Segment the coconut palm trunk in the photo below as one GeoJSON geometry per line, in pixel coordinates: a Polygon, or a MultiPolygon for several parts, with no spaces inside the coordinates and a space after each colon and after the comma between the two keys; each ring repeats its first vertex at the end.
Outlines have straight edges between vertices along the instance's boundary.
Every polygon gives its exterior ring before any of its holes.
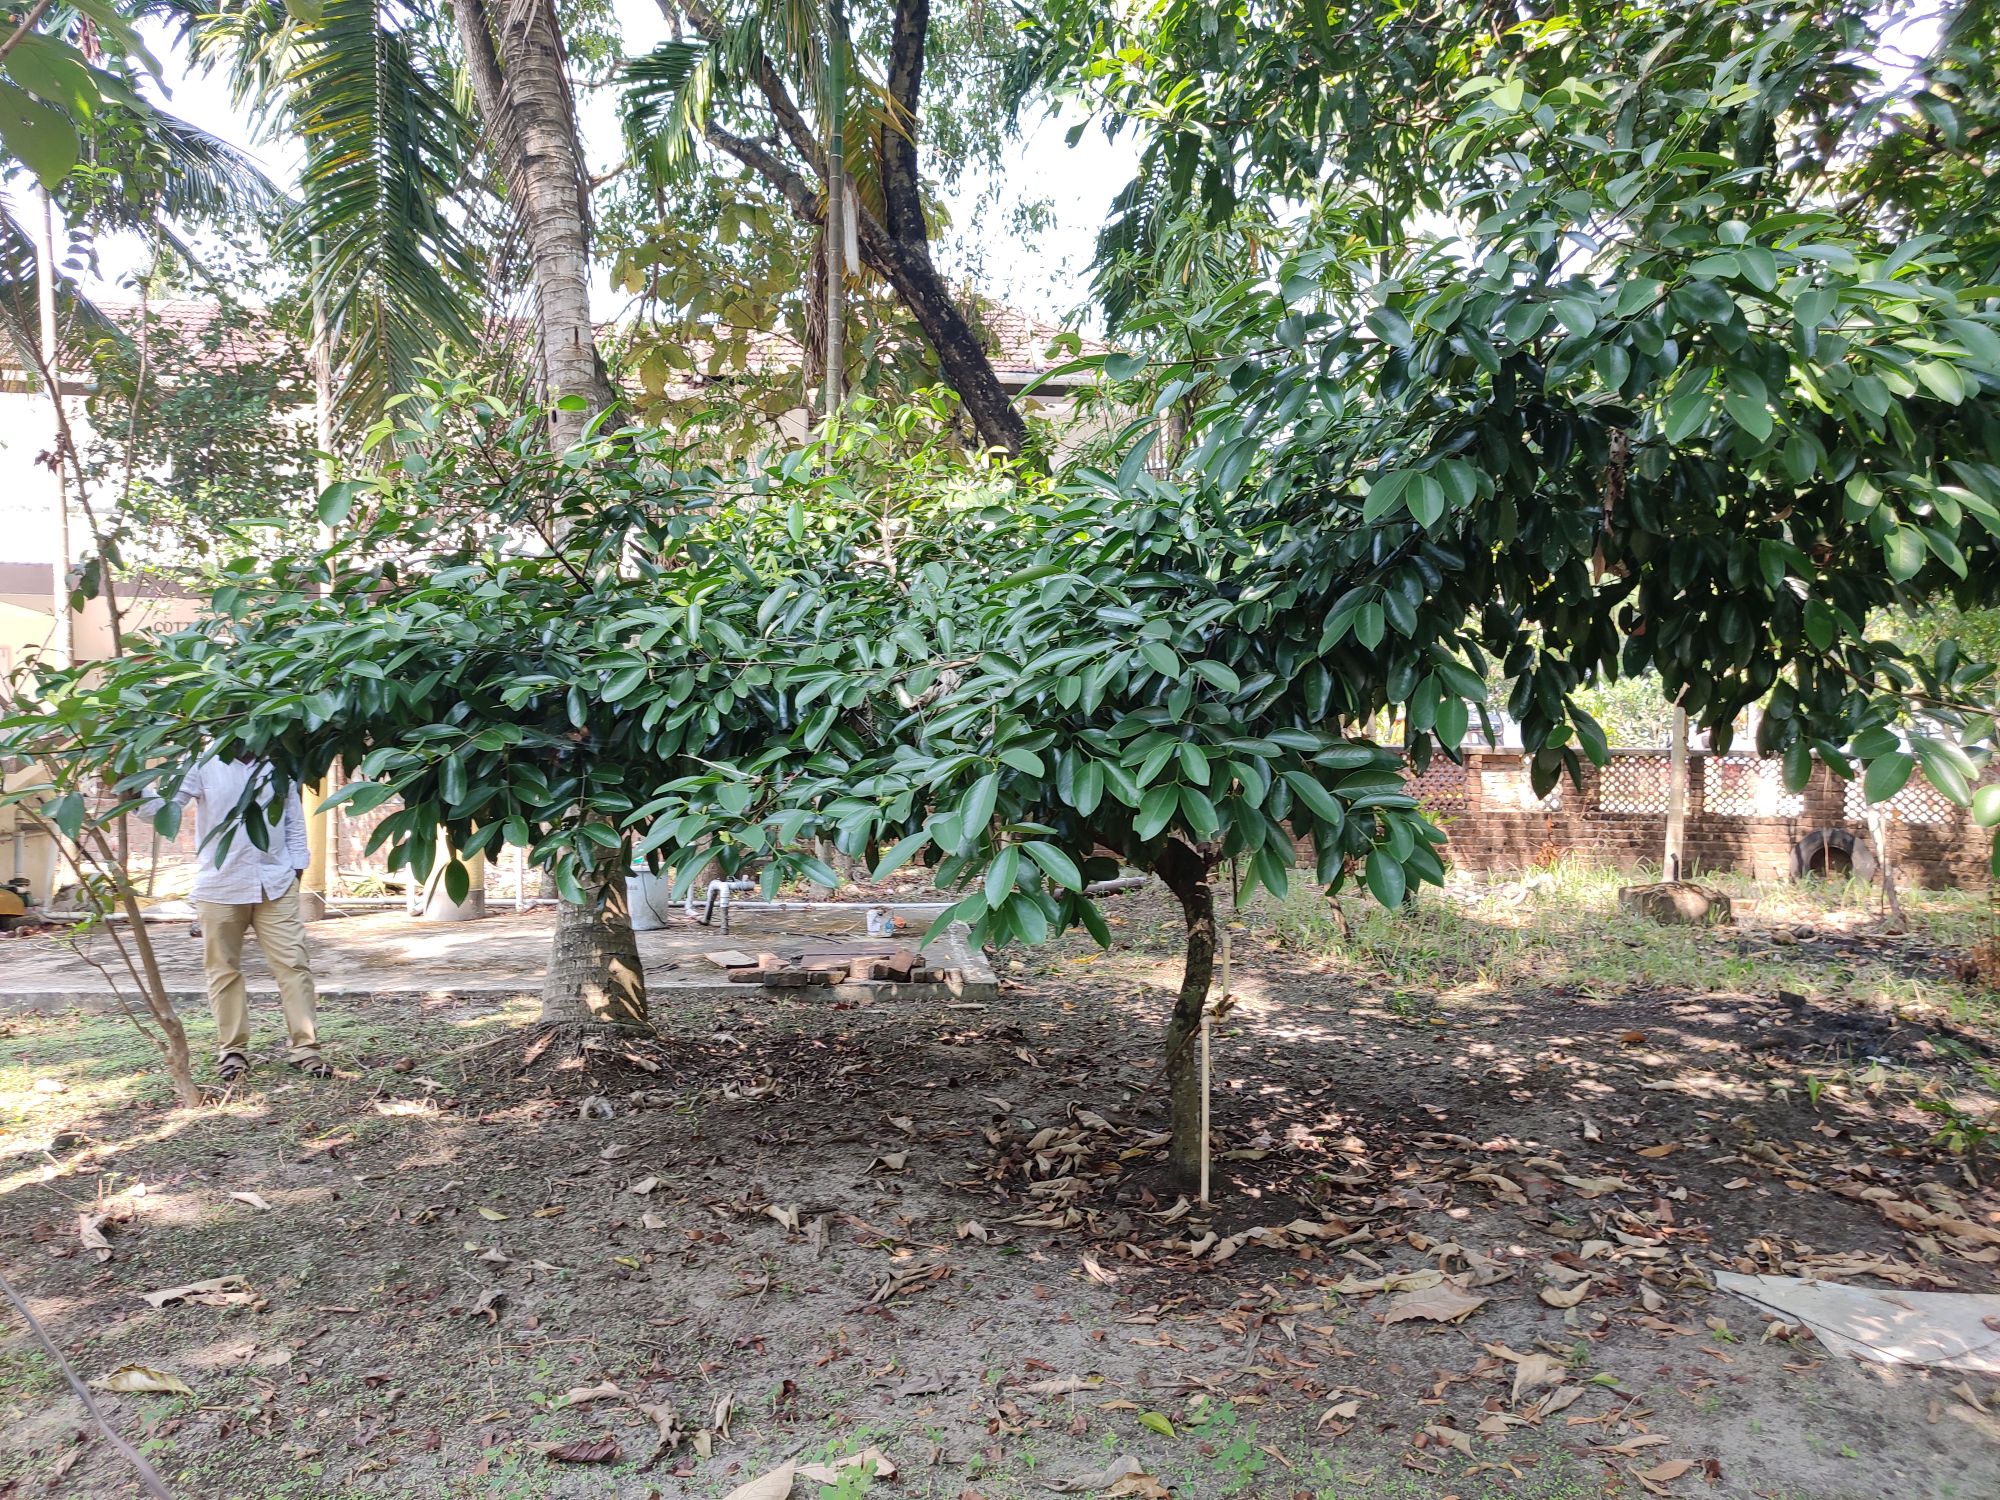
{"type": "MultiPolygon", "coordinates": [[[[589,302],[589,187],[554,0],[510,0],[491,10],[484,0],[451,0],[477,106],[528,245],[535,308],[538,360],[553,414],[550,439],[558,447],[576,441],[593,416],[616,400],[596,343],[589,302]],[[558,405],[565,397],[582,397],[581,402],[558,405]]],[[[626,899],[624,859],[605,858],[584,873],[585,902],[560,901],[551,963],[543,994],[543,1020],[553,1024],[634,1026],[646,1024],[645,984],[626,899]]]]}

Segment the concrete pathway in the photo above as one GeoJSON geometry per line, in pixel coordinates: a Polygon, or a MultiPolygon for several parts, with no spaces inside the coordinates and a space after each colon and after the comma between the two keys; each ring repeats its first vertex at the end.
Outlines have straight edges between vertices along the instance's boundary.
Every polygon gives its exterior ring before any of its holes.
{"type": "MultiPolygon", "coordinates": [[[[392,993],[514,994],[538,990],[546,971],[555,915],[547,908],[496,914],[475,922],[440,924],[413,920],[398,912],[375,912],[316,923],[309,928],[315,973],[323,998],[334,999],[392,993]]],[[[831,903],[802,912],[736,911],[729,934],[676,915],[668,929],[638,934],[649,988],[742,993],[703,954],[729,948],[754,954],[768,949],[793,959],[809,949],[886,954],[922,934],[935,912],[905,912],[911,933],[898,939],[868,939],[863,905],[831,903]]],[[[0,935],[0,1008],[114,1007],[113,979],[129,998],[138,998],[109,935],[52,928],[0,935]]],[[[968,949],[960,926],[922,950],[926,964],[959,972],[954,985],[842,985],[836,992],[922,999],[921,992],[974,1001],[993,998],[995,977],[982,952],[968,949]]],[[[206,1003],[200,945],[185,921],[152,921],[146,924],[175,1004],[206,1003]]],[[[253,937],[245,947],[244,973],[252,996],[275,995],[274,982],[253,937]]]]}

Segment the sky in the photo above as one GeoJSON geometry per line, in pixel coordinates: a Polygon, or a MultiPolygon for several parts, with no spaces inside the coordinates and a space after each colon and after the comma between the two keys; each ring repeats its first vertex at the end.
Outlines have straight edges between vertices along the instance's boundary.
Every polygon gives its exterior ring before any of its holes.
{"type": "MultiPolygon", "coordinates": [[[[1093,242],[1115,192],[1130,176],[1137,155],[1128,142],[1107,143],[1100,132],[1089,131],[1074,150],[1063,141],[1069,120],[1024,120],[1022,136],[1007,143],[997,183],[984,179],[964,183],[945,203],[951,224],[965,231],[938,244],[938,259],[949,277],[974,276],[980,292],[1045,321],[1062,321],[1085,303],[1093,242]],[[1048,228],[1028,244],[1005,234],[1012,209],[1031,200],[1045,204],[1048,228]]],[[[296,182],[301,157],[293,140],[259,140],[219,79],[188,68],[184,59],[157,30],[150,37],[164,76],[164,107],[249,152],[275,181],[289,187],[296,182]]],[[[616,165],[621,153],[615,88],[581,90],[579,113],[591,170],[600,173],[616,165]]],[[[98,246],[101,274],[91,287],[92,295],[114,298],[130,294],[130,279],[144,264],[144,251],[135,236],[127,242],[106,240],[98,246]]],[[[627,55],[637,56],[670,35],[655,0],[615,0],[627,55]]],[[[598,316],[615,316],[624,303],[599,266],[592,303],[598,316]]]]}

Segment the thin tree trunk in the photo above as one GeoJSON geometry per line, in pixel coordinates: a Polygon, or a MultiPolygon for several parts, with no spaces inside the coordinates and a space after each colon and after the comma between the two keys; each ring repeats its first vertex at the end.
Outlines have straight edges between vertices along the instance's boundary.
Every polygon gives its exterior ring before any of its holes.
{"type": "Polygon", "coordinates": [[[1885,906],[1883,929],[1886,933],[1901,934],[1909,931],[1908,921],[1902,907],[1896,883],[1888,824],[1891,814],[1887,804],[1869,804],[1866,813],[1866,821],[1874,848],[1885,906]]]}
{"type": "Polygon", "coordinates": [[[645,981],[630,916],[624,858],[615,858],[596,867],[594,900],[586,905],[560,901],[554,948],[542,996],[541,1022],[548,1025],[599,1025],[642,1030],[648,1026],[645,981]]]}
{"type": "Polygon", "coordinates": [[[1202,1107],[1198,1041],[1213,974],[1217,934],[1210,864],[1181,841],[1169,839],[1152,866],[1180,903],[1186,928],[1184,972],[1167,1031],[1166,1079],[1172,1137],[1168,1155],[1173,1174],[1185,1185],[1194,1185],[1199,1180],[1202,1149],[1202,1107]]]}

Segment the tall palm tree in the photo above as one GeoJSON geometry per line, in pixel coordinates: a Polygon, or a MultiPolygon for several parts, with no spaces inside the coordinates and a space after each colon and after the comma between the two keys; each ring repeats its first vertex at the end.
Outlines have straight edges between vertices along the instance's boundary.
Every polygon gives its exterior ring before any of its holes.
{"type": "MultiPolygon", "coordinates": [[[[589,192],[561,29],[551,0],[520,0],[490,12],[483,0],[450,0],[448,13],[425,9],[423,0],[324,0],[318,9],[268,0],[230,0],[225,9],[195,23],[202,53],[227,67],[242,98],[303,138],[307,152],[293,234],[324,247],[313,269],[341,377],[335,404],[361,425],[376,418],[420,358],[442,344],[470,347],[483,312],[493,312],[489,272],[469,227],[492,205],[487,163],[496,164],[507,226],[525,241],[541,388],[554,414],[550,442],[568,444],[615,398],[589,314],[589,192]]],[[[624,869],[615,860],[594,873],[586,903],[560,903],[544,1018],[555,1023],[644,1023],[645,986],[625,903],[624,869]]]]}

